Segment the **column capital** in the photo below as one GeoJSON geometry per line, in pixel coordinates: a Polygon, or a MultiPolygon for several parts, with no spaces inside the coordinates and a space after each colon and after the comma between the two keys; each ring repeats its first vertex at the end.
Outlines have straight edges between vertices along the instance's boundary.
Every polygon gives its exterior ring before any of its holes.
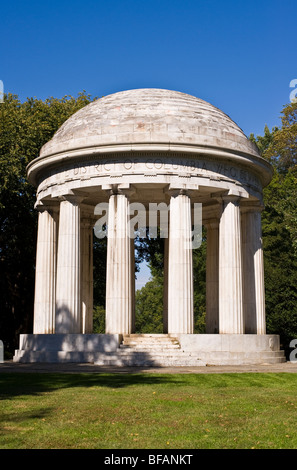
{"type": "Polygon", "coordinates": [[[82,195],[70,194],[64,194],[59,197],[60,202],[67,201],[74,205],[80,205],[83,200],[84,200],[86,196],[82,195]]]}
{"type": "Polygon", "coordinates": [[[195,184],[171,184],[163,191],[172,197],[176,197],[180,195],[185,195],[189,197],[191,197],[194,191],[198,191],[199,190],[199,186],[195,184]]]}
{"type": "Polygon", "coordinates": [[[110,184],[102,185],[102,190],[108,192],[106,193],[110,196],[115,195],[124,195],[128,198],[132,196],[132,195],[136,193],[136,189],[131,185],[129,183],[127,184],[123,183],[121,184],[110,184]]]}
{"type": "Polygon", "coordinates": [[[42,212],[46,211],[52,214],[57,210],[59,205],[58,201],[54,200],[37,200],[34,206],[34,207],[38,212],[42,212]]]}
{"type": "Polygon", "coordinates": [[[222,201],[226,203],[232,202],[233,203],[236,205],[239,205],[240,203],[241,197],[237,195],[227,194],[222,196],[222,201]]]}
{"type": "Polygon", "coordinates": [[[217,202],[221,204],[224,203],[232,202],[236,205],[240,203],[240,202],[244,196],[244,194],[240,191],[234,191],[229,190],[219,195],[213,194],[212,197],[213,199],[217,200],[217,202]]]}

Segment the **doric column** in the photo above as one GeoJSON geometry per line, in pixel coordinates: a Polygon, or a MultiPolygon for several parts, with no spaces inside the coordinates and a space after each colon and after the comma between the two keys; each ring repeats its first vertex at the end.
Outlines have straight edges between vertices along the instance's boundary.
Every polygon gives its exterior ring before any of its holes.
{"type": "Polygon", "coordinates": [[[57,273],[56,298],[56,333],[81,333],[81,308],[80,275],[81,266],[80,261],[81,256],[80,249],[80,203],[83,198],[72,195],[68,195],[63,197],[60,203],[59,233],[58,238],[57,273]]]}
{"type": "Polygon", "coordinates": [[[226,333],[233,334],[240,334],[244,333],[243,316],[242,287],[241,234],[239,197],[235,196],[225,196],[223,199],[222,212],[220,220],[219,233],[219,332],[222,334],[226,333]]]}
{"type": "Polygon", "coordinates": [[[94,224],[92,218],[84,217],[81,221],[81,301],[82,309],[81,313],[82,319],[82,333],[89,334],[87,333],[92,333],[93,329],[93,226],[94,224]]]}
{"type": "Polygon", "coordinates": [[[179,190],[171,192],[170,207],[169,247],[168,260],[168,333],[185,333],[189,334],[193,333],[194,328],[193,307],[193,274],[192,251],[191,234],[192,236],[191,215],[191,203],[190,198],[185,190],[179,190]]]}
{"type": "Polygon", "coordinates": [[[210,334],[219,333],[219,219],[211,219],[206,222],[207,234],[206,272],[206,333],[210,334]]]}
{"type": "Polygon", "coordinates": [[[131,258],[131,307],[132,321],[131,332],[134,333],[135,331],[135,249],[134,238],[131,238],[130,242],[131,244],[130,250],[131,258]]]}
{"type": "Polygon", "coordinates": [[[110,192],[108,218],[107,262],[106,291],[106,333],[111,334],[131,334],[133,327],[132,311],[131,264],[131,242],[128,231],[128,195],[127,191],[116,188],[110,192]]]}
{"type": "Polygon", "coordinates": [[[40,203],[37,207],[39,212],[38,217],[38,226],[37,245],[36,260],[35,283],[34,318],[33,334],[53,334],[55,331],[55,294],[56,272],[56,220],[52,208],[40,203]]]}
{"type": "Polygon", "coordinates": [[[262,206],[248,203],[241,207],[242,217],[242,233],[243,255],[243,305],[244,311],[245,333],[262,334],[266,334],[265,307],[264,268],[262,242],[261,215],[262,206]]]}
{"type": "Polygon", "coordinates": [[[168,260],[169,242],[169,238],[167,237],[168,238],[164,238],[164,263],[163,268],[164,274],[163,295],[163,333],[168,333],[168,260]]]}

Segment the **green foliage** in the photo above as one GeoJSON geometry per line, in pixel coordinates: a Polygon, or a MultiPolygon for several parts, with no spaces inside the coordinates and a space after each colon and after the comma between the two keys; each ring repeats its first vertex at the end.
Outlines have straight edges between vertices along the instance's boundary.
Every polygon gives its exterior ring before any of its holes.
{"type": "Polygon", "coordinates": [[[93,315],[93,333],[98,334],[104,334],[105,332],[105,309],[104,307],[99,305],[100,306],[94,306],[93,315]]]}
{"type": "Polygon", "coordinates": [[[277,129],[273,132],[273,140],[265,152],[265,156],[276,166],[279,172],[285,172],[293,168],[297,163],[297,103],[291,103],[283,107],[282,114],[282,124],[281,128],[277,129]]]}
{"type": "Polygon", "coordinates": [[[162,276],[156,276],[146,283],[146,285],[136,292],[135,299],[135,333],[163,333],[163,287],[162,276]]]}
{"type": "Polygon", "coordinates": [[[265,192],[265,198],[266,206],[262,216],[265,281],[266,303],[267,333],[276,334],[280,334],[282,345],[286,350],[292,338],[297,338],[297,296],[296,275],[297,271],[296,240],[292,238],[292,232],[296,230],[287,226],[286,216],[285,212],[281,209],[286,199],[278,199],[277,194],[282,193],[283,189],[279,182],[274,180],[271,186],[265,192]]]}
{"type": "Polygon", "coordinates": [[[139,266],[141,262],[146,261],[149,265],[153,276],[163,276],[163,269],[164,247],[164,238],[160,238],[160,234],[159,230],[157,238],[149,238],[149,231],[147,228],[147,235],[145,238],[141,238],[137,237],[135,241],[136,254],[135,259],[137,266],[137,272],[139,266]]]}
{"type": "Polygon", "coordinates": [[[205,322],[206,312],[206,231],[203,226],[203,235],[202,242],[201,246],[193,251],[193,273],[194,295],[194,333],[204,334],[206,326],[205,322]]]}
{"type": "Polygon", "coordinates": [[[147,234],[147,238],[137,238],[135,242],[136,252],[136,260],[138,267],[141,262],[146,261],[150,267],[151,273],[151,278],[144,287],[136,291],[135,298],[135,333],[163,333],[163,308],[164,260],[164,239],[159,237],[151,239],[147,234]]]}
{"type": "Polygon", "coordinates": [[[93,250],[93,255],[94,287],[94,306],[101,306],[103,309],[105,305],[105,299],[106,277],[106,268],[107,246],[107,238],[97,239],[99,238],[94,237],[93,250]]]}
{"type": "Polygon", "coordinates": [[[291,339],[297,338],[297,217],[297,136],[297,104],[289,104],[283,108],[282,128],[275,129],[270,133],[266,125],[264,137],[258,136],[255,140],[261,151],[263,157],[271,162],[275,170],[272,181],[264,190],[264,201],[265,209],[262,214],[263,243],[264,255],[267,329],[267,333],[280,334],[282,344],[287,352],[291,339]]]}
{"type": "Polygon", "coordinates": [[[274,134],[277,130],[277,128],[274,128],[271,133],[267,125],[265,125],[264,130],[264,136],[259,136],[259,134],[256,138],[252,133],[249,138],[249,139],[255,143],[256,143],[262,155],[267,150],[271,143],[272,143],[274,134]]]}

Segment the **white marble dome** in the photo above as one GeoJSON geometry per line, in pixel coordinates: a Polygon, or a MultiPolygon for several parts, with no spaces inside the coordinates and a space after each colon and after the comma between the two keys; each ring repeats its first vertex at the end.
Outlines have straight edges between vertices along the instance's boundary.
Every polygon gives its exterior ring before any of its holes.
{"type": "Polygon", "coordinates": [[[44,157],[61,153],[66,151],[100,147],[101,151],[105,148],[112,146],[115,151],[121,146],[143,144],[147,146],[155,144],[165,144],[174,145],[176,150],[180,147],[189,146],[195,153],[195,147],[219,148],[246,155],[259,157],[259,151],[233,120],[219,109],[205,101],[190,95],[176,91],[161,89],[134,89],[115,93],[96,100],[83,108],[70,117],[59,129],[50,141],[43,146],[40,156],[44,157]]]}

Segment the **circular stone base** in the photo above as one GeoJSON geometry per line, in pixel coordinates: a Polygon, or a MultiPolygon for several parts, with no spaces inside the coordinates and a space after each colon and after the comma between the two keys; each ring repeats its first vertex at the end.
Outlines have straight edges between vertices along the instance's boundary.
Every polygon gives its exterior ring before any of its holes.
{"type": "MultiPolygon", "coordinates": [[[[237,335],[227,334],[223,335],[213,334],[144,335],[153,339],[151,349],[149,346],[150,342],[143,347],[138,343],[136,347],[123,347],[123,335],[93,334],[54,334],[50,335],[44,334],[25,334],[20,336],[20,348],[15,351],[14,362],[31,363],[93,363],[101,365],[166,367],[164,366],[241,365],[274,364],[286,362],[284,351],[280,350],[279,335],[253,335],[249,334],[237,335]],[[168,347],[156,347],[156,341],[159,337],[176,339],[181,348],[168,349],[168,347]]],[[[141,335],[131,335],[136,339],[141,340],[141,335]]]]}

